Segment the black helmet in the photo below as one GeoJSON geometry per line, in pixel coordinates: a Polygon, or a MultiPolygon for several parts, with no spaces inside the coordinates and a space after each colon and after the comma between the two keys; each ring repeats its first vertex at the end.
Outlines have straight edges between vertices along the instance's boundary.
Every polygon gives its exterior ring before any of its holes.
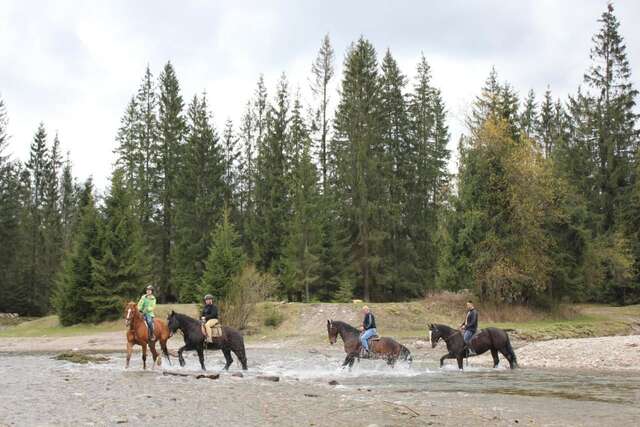
{"type": "Polygon", "coordinates": [[[209,299],[213,300],[213,296],[210,294],[206,294],[204,297],[204,299],[205,301],[209,299]]]}
{"type": "Polygon", "coordinates": [[[154,289],[152,285],[148,285],[146,288],[146,290],[151,290],[153,291],[154,289]]]}

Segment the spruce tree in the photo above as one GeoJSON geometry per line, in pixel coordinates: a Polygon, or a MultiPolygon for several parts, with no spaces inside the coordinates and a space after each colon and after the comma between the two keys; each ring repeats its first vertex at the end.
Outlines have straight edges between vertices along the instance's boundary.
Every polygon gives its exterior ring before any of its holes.
{"type": "Polygon", "coordinates": [[[223,183],[224,163],[218,136],[213,126],[205,94],[200,99],[196,95],[189,105],[187,114],[188,126],[181,169],[178,178],[178,197],[176,201],[176,242],[174,259],[175,271],[175,279],[179,292],[179,299],[183,302],[200,302],[199,287],[210,245],[212,230],[221,216],[224,198],[224,188],[223,183]]]}
{"type": "Polygon", "coordinates": [[[175,239],[175,206],[177,195],[177,177],[181,162],[181,154],[183,138],[186,126],[183,111],[184,104],[180,91],[180,87],[172,64],[168,61],[159,77],[158,120],[159,141],[157,153],[158,157],[157,163],[158,195],[160,206],[158,222],[160,226],[160,275],[159,282],[161,295],[168,301],[176,301],[178,297],[178,290],[173,287],[173,280],[171,268],[171,256],[175,239]]]}
{"type": "Polygon", "coordinates": [[[311,140],[308,129],[302,116],[302,106],[298,96],[294,102],[291,119],[290,134],[290,144],[292,151],[289,184],[292,211],[288,224],[287,236],[284,249],[284,287],[289,299],[300,299],[300,295],[308,303],[318,279],[321,230],[320,201],[320,194],[318,186],[318,174],[312,159],[311,148],[311,140]]]}
{"type": "Polygon", "coordinates": [[[330,127],[331,121],[329,117],[329,85],[334,75],[334,53],[328,33],[323,39],[317,56],[312,65],[312,75],[311,88],[316,98],[317,105],[314,116],[314,127],[317,131],[318,154],[321,169],[322,185],[323,194],[327,194],[328,186],[328,146],[330,127]]]}
{"type": "Polygon", "coordinates": [[[105,199],[101,225],[99,231],[100,256],[92,260],[92,277],[93,285],[87,297],[88,302],[92,305],[93,311],[91,320],[95,322],[117,317],[121,312],[124,302],[135,299],[148,281],[150,265],[143,239],[141,227],[136,217],[131,190],[127,188],[125,175],[123,169],[116,169],[112,174],[110,191],[105,199]]]}
{"type": "Polygon", "coordinates": [[[200,292],[201,296],[208,293],[212,293],[216,300],[222,300],[226,299],[233,284],[245,263],[245,256],[240,244],[239,237],[229,218],[229,210],[225,208],[221,222],[217,226],[211,238],[211,244],[205,266],[205,270],[200,285],[200,292]]]}
{"type": "Polygon", "coordinates": [[[46,200],[45,196],[46,186],[49,170],[49,154],[46,143],[47,135],[43,124],[41,123],[38,128],[31,145],[30,157],[26,166],[30,177],[30,199],[27,206],[29,217],[28,234],[29,256],[28,254],[29,269],[27,277],[27,302],[30,312],[36,314],[45,314],[48,305],[47,294],[48,277],[42,264],[43,258],[44,240],[43,213],[46,200]]]}
{"type": "Polygon", "coordinates": [[[76,235],[71,253],[65,258],[62,270],[56,279],[57,285],[53,303],[61,323],[66,326],[74,324],[93,320],[95,307],[91,301],[94,291],[94,266],[97,260],[101,258],[100,242],[99,238],[100,220],[95,204],[93,193],[93,186],[91,181],[87,181],[84,186],[80,195],[80,218],[76,235]]]}
{"type": "Polygon", "coordinates": [[[366,301],[376,294],[377,277],[372,273],[382,260],[383,242],[389,230],[381,228],[383,224],[378,221],[380,210],[385,208],[386,204],[383,179],[377,171],[384,161],[382,148],[380,94],[378,68],[375,49],[367,39],[361,38],[350,49],[345,59],[343,79],[341,85],[341,95],[335,118],[335,134],[332,143],[332,151],[336,159],[336,190],[342,210],[340,217],[344,219],[344,226],[348,231],[352,249],[352,265],[358,276],[358,290],[366,301]]]}
{"type": "Polygon", "coordinates": [[[287,180],[288,170],[287,154],[288,150],[288,131],[290,118],[288,84],[284,73],[280,79],[273,104],[270,108],[267,117],[267,132],[262,141],[258,141],[259,151],[257,161],[256,200],[256,230],[253,236],[255,242],[257,263],[258,267],[266,271],[270,270],[278,275],[282,270],[281,259],[285,235],[286,221],[289,213],[287,180]]]}
{"type": "Polygon", "coordinates": [[[239,192],[237,186],[238,184],[236,166],[240,156],[240,152],[238,148],[238,139],[235,134],[232,119],[227,119],[223,133],[222,140],[223,161],[224,171],[223,177],[225,197],[225,204],[231,208],[235,209],[235,197],[239,192]]]}

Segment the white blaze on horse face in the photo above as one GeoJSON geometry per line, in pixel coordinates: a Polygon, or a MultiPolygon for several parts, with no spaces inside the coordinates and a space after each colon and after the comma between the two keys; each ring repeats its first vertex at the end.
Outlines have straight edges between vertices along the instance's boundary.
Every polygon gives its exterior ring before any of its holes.
{"type": "Polygon", "coordinates": [[[130,319],[131,312],[131,308],[129,308],[127,312],[126,323],[127,324],[129,323],[130,319]]]}
{"type": "Polygon", "coordinates": [[[429,330],[429,341],[432,342],[432,332],[433,331],[429,330]]]}

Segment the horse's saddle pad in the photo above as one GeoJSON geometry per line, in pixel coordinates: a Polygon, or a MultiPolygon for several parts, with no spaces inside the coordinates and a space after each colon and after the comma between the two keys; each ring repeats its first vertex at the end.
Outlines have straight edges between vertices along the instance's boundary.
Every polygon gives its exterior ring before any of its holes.
{"type": "Polygon", "coordinates": [[[370,341],[379,341],[380,339],[381,338],[377,335],[375,335],[371,337],[367,340],[370,341]]]}

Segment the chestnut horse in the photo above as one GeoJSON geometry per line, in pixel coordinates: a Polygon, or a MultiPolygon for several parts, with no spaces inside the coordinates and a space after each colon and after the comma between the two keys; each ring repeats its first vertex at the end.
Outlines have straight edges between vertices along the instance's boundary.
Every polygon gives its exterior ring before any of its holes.
{"type": "MultiPolygon", "coordinates": [[[[360,341],[360,332],[354,327],[344,322],[340,321],[327,320],[327,328],[329,341],[332,345],[336,343],[338,334],[342,338],[344,345],[344,349],[347,355],[342,366],[347,366],[352,367],[356,358],[360,359],[360,353],[362,345],[360,341]]],[[[412,358],[409,350],[403,345],[391,338],[386,337],[382,337],[378,339],[370,341],[371,359],[383,359],[387,361],[387,364],[393,367],[398,359],[400,358],[411,363],[412,358]]]]}
{"type": "Polygon", "coordinates": [[[125,323],[127,330],[127,352],[125,368],[128,368],[134,345],[140,345],[142,348],[143,369],[146,369],[147,346],[148,344],[153,357],[154,364],[160,364],[160,358],[155,347],[155,342],[160,340],[160,345],[163,353],[171,366],[171,363],[166,343],[170,335],[167,325],[162,321],[157,318],[154,319],[154,329],[155,341],[148,342],[148,328],[143,316],[139,311],[135,302],[131,301],[125,305],[124,313],[125,323]]]}

